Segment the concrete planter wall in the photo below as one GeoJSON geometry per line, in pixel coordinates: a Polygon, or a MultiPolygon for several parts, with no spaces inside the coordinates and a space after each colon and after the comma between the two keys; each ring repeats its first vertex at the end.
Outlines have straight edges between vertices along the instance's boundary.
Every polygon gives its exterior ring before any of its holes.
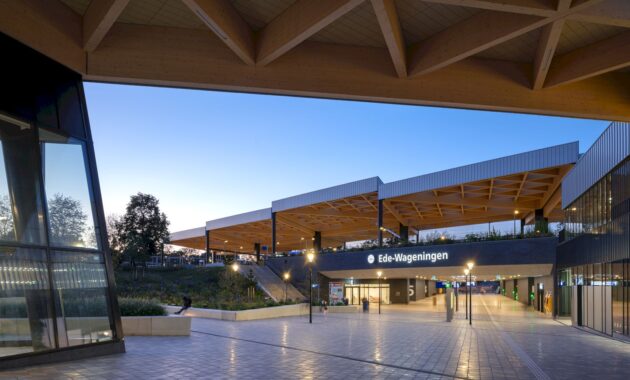
{"type": "MultiPolygon", "coordinates": [[[[188,317],[203,318],[226,320],[231,321],[241,321],[265,319],[284,317],[307,315],[309,311],[308,304],[296,304],[294,305],[288,305],[238,311],[233,311],[212,309],[190,308],[183,313],[188,317]]],[[[164,306],[169,313],[177,312],[181,307],[171,306],[164,306]]]]}
{"type": "MultiPolygon", "coordinates": [[[[361,311],[361,306],[357,305],[345,305],[343,306],[329,306],[328,308],[328,312],[331,313],[355,313],[361,311]]],[[[315,310],[319,311],[319,307],[314,306],[314,310],[315,310]]]]}
{"type": "Polygon", "coordinates": [[[122,322],[124,335],[129,336],[189,336],[191,327],[191,317],[187,316],[129,316],[127,317],[122,317],[122,322]]]}

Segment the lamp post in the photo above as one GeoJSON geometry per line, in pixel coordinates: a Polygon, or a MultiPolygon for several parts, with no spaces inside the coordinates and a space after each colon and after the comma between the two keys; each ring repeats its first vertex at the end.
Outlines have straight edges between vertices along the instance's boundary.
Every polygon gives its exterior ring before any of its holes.
{"type": "MultiPolygon", "coordinates": [[[[470,289],[470,302],[469,321],[469,325],[472,325],[472,286],[470,289]]],[[[474,266],[474,263],[472,262],[468,262],[467,265],[469,273],[469,283],[472,283],[472,270],[474,266]]]]}
{"type": "MultiPolygon", "coordinates": [[[[236,280],[236,272],[238,272],[239,268],[239,266],[237,262],[235,261],[231,266],[232,271],[234,272],[233,279],[234,280],[236,280]]],[[[237,296],[236,302],[240,302],[240,296],[239,292],[235,292],[237,296]]]]}
{"type": "Polygon", "coordinates": [[[465,303],[466,313],[466,319],[468,319],[468,294],[469,288],[468,279],[469,269],[465,268],[464,271],[465,275],[466,291],[465,303]]]}
{"type": "Polygon", "coordinates": [[[455,290],[454,288],[455,294],[455,310],[457,313],[458,309],[458,302],[459,284],[460,286],[459,281],[456,280],[454,286],[455,284],[455,290]]]}
{"type": "Polygon", "coordinates": [[[224,240],[224,244],[223,257],[223,262],[225,266],[226,263],[226,257],[227,247],[227,243],[229,242],[228,240],[224,240]]]}
{"type": "Polygon", "coordinates": [[[285,284],[285,305],[287,301],[287,287],[290,276],[290,274],[289,272],[285,272],[283,275],[284,280],[285,284]]]}
{"type": "Polygon", "coordinates": [[[519,213],[519,211],[517,210],[514,211],[513,226],[513,238],[517,237],[516,236],[516,217],[519,213]]]}
{"type": "Polygon", "coordinates": [[[382,271],[378,271],[377,274],[378,279],[379,295],[379,299],[378,308],[379,316],[381,313],[381,281],[382,271]]]}
{"type": "Polygon", "coordinates": [[[309,267],[309,323],[313,324],[312,323],[312,268],[315,258],[315,254],[312,250],[307,253],[306,257],[307,259],[307,263],[309,267]]]}

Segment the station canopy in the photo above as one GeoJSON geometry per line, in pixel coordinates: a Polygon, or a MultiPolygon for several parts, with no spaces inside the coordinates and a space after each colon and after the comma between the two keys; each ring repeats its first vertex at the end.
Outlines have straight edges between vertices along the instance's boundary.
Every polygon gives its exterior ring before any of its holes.
{"type": "Polygon", "coordinates": [[[288,95],[555,115],[630,122],[630,0],[199,0],[11,0],[0,2],[0,31],[80,73],[84,79],[93,81],[288,95]]]}
{"type": "Polygon", "coordinates": [[[377,176],[274,201],[272,207],[209,221],[205,227],[174,233],[171,239],[173,244],[205,249],[205,231],[209,233],[211,250],[251,253],[255,244],[261,244],[263,254],[272,252],[272,214],[275,213],[277,250],[282,252],[312,248],[315,232],[321,233],[322,248],[338,247],[347,242],[376,239],[378,231],[378,207],[381,200],[383,212],[383,227],[398,233],[401,225],[408,227],[410,234],[423,230],[501,221],[522,220],[528,224],[533,223],[536,212],[550,221],[562,221],[561,198],[561,181],[578,159],[578,143],[574,142],[473,164],[384,184],[377,176]]]}

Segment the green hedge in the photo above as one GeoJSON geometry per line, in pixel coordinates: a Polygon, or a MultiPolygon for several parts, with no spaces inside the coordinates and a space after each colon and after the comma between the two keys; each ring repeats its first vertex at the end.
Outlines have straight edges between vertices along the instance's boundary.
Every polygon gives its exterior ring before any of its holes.
{"type": "Polygon", "coordinates": [[[145,299],[137,298],[119,297],[118,299],[120,310],[122,316],[163,316],[168,315],[166,311],[157,301],[145,299]]]}

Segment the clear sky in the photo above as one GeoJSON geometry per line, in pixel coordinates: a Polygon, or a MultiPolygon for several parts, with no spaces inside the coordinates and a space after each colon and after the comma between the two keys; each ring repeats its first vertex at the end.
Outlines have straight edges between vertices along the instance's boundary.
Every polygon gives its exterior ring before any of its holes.
{"type": "Polygon", "coordinates": [[[585,151],[606,128],[608,122],[516,114],[357,102],[177,89],[85,83],[86,94],[106,214],[122,214],[131,195],[141,191],[157,196],[171,223],[171,231],[203,226],[207,220],[271,206],[273,200],[377,175],[387,182],[567,142],[579,141],[581,153],[585,151]]]}

